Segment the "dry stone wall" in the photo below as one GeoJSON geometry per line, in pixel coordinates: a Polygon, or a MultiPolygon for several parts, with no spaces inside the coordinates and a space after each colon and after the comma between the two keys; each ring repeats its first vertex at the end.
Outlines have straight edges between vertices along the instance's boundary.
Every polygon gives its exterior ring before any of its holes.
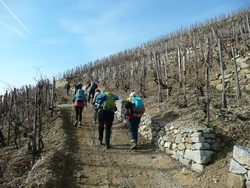
{"type": "MultiPolygon", "coordinates": [[[[149,140],[161,150],[171,157],[179,161],[183,165],[197,172],[202,172],[208,163],[213,159],[213,155],[220,151],[224,147],[224,143],[220,139],[216,132],[212,129],[202,128],[195,122],[188,121],[184,121],[176,123],[167,123],[158,119],[157,121],[153,121],[149,114],[145,113],[142,117],[141,122],[139,128],[139,133],[144,137],[149,140]]],[[[250,188],[250,149],[240,146],[234,146],[233,157],[230,164],[227,183],[229,187],[243,187],[250,188]]],[[[122,102],[121,100],[117,102],[118,111],[116,113],[117,117],[126,124],[126,122],[123,118],[124,116],[125,110],[122,110],[122,102]]]]}
{"type": "MultiPolygon", "coordinates": [[[[197,172],[202,172],[205,166],[212,160],[212,156],[217,152],[221,150],[222,144],[220,139],[219,139],[214,131],[206,128],[202,129],[191,122],[186,121],[178,124],[170,123],[170,124],[162,122],[153,122],[149,114],[145,113],[142,117],[141,122],[139,128],[139,132],[142,136],[151,141],[151,143],[157,146],[162,151],[169,155],[173,158],[179,161],[180,163],[197,172]]],[[[122,105],[122,101],[117,101],[118,110],[117,115],[119,119],[125,123],[124,116],[124,111],[121,107],[122,105]]]]}
{"type": "MultiPolygon", "coordinates": [[[[246,92],[249,92],[250,90],[250,53],[248,53],[245,58],[239,55],[238,55],[235,57],[236,61],[238,77],[240,86],[240,89],[246,92]]],[[[233,60],[232,58],[231,62],[225,62],[227,69],[226,69],[224,74],[224,78],[226,89],[232,92],[236,92],[236,72],[234,68],[234,65],[233,60]],[[232,68],[227,68],[230,67],[232,68]]],[[[211,86],[214,86],[217,90],[222,91],[222,78],[220,73],[220,69],[219,69],[212,75],[215,75],[210,78],[210,82],[211,86]]]]}
{"type": "Polygon", "coordinates": [[[233,154],[233,158],[231,159],[230,166],[229,170],[227,183],[229,187],[243,187],[250,188],[250,149],[240,146],[234,146],[233,154]]]}

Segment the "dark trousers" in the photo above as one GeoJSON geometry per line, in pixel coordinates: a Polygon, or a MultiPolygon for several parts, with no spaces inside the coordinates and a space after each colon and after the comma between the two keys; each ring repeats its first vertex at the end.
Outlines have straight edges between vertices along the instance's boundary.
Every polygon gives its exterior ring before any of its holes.
{"type": "Polygon", "coordinates": [[[82,115],[83,107],[79,107],[75,106],[75,113],[76,115],[75,119],[76,121],[80,121],[81,123],[82,119],[82,115]]]}
{"type": "Polygon", "coordinates": [[[107,146],[110,145],[110,140],[111,130],[114,119],[114,112],[108,112],[103,110],[99,110],[98,115],[98,119],[99,125],[98,130],[99,128],[99,140],[102,141],[103,139],[104,127],[105,129],[105,143],[107,146]]]}
{"type": "Polygon", "coordinates": [[[134,117],[134,116],[130,119],[129,120],[129,134],[132,142],[133,142],[137,143],[138,139],[138,130],[141,119],[141,117],[134,117]]]}
{"type": "Polygon", "coordinates": [[[95,90],[91,91],[90,89],[88,97],[88,103],[90,103],[90,99],[91,97],[93,101],[93,99],[95,94],[95,90]]]}
{"type": "Polygon", "coordinates": [[[70,88],[66,88],[66,95],[68,96],[70,88]]]}

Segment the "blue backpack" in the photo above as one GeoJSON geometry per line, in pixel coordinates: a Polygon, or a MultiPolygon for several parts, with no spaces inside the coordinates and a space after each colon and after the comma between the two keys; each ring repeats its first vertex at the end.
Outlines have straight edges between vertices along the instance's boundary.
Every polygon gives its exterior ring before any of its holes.
{"type": "Polygon", "coordinates": [[[139,113],[143,113],[144,109],[144,105],[142,99],[139,97],[131,97],[132,109],[133,112],[139,114],[139,113]]]}
{"type": "Polygon", "coordinates": [[[80,89],[79,88],[76,94],[76,100],[79,101],[84,101],[86,97],[85,98],[84,90],[80,89]]]}
{"type": "Polygon", "coordinates": [[[90,88],[91,91],[94,91],[97,87],[98,86],[94,83],[91,83],[90,88]]]}

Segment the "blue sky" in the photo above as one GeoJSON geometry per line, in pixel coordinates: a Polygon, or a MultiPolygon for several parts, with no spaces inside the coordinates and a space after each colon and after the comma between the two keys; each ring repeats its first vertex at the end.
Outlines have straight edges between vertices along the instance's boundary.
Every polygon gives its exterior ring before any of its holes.
{"type": "Polygon", "coordinates": [[[43,78],[51,78],[65,71],[90,62],[135,47],[164,35],[171,33],[182,27],[186,27],[196,23],[202,23],[206,20],[222,14],[230,13],[249,6],[250,2],[246,0],[154,0],[70,0],[0,0],[0,94],[4,93],[6,89],[20,88],[22,86],[31,84],[35,85],[37,81],[43,78]]]}

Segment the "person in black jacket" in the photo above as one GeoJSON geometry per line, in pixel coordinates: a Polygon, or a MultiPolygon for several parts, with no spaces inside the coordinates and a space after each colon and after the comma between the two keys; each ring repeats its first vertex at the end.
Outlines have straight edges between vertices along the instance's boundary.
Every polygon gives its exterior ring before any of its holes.
{"type": "Polygon", "coordinates": [[[74,94],[76,94],[78,90],[78,89],[82,89],[83,86],[81,82],[77,82],[79,83],[75,83],[73,86],[73,88],[75,92],[74,94]]]}
{"type": "Polygon", "coordinates": [[[116,95],[110,92],[104,92],[106,93],[102,93],[97,99],[97,106],[99,127],[98,128],[99,132],[99,136],[98,140],[100,145],[103,145],[102,141],[103,139],[104,127],[105,129],[105,140],[106,148],[109,149],[111,148],[110,143],[111,130],[114,118],[114,113],[117,109],[115,103],[116,100],[119,100],[119,97],[116,95]],[[113,105],[109,105],[111,106],[108,110],[106,107],[106,103],[110,104],[109,99],[113,105]]]}
{"type": "Polygon", "coordinates": [[[90,99],[91,97],[93,101],[93,99],[95,94],[95,90],[99,87],[98,86],[95,82],[91,82],[91,84],[90,82],[86,88],[87,91],[89,88],[88,97],[88,103],[90,103],[90,99]]]}
{"type": "Polygon", "coordinates": [[[97,110],[97,99],[101,94],[101,90],[97,88],[95,91],[95,93],[94,97],[92,101],[92,108],[94,111],[94,123],[96,123],[97,117],[96,108],[97,110]]]}
{"type": "Polygon", "coordinates": [[[68,96],[70,88],[70,83],[68,81],[65,85],[66,95],[68,96]]]}

